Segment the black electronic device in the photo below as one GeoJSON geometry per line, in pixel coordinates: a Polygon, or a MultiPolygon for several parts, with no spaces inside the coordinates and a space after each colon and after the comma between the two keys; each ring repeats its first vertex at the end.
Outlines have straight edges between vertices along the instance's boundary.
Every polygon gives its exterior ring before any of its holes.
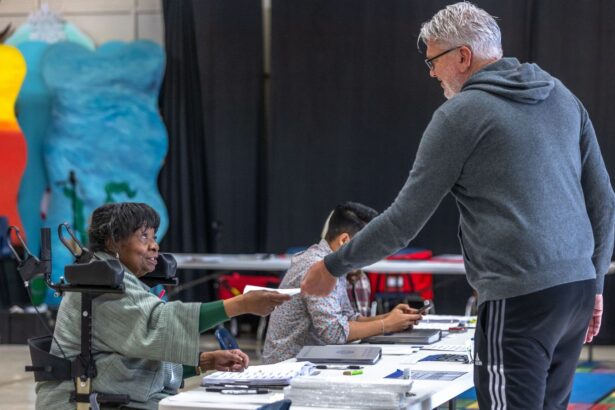
{"type": "Polygon", "coordinates": [[[423,306],[419,308],[417,313],[423,315],[421,314],[425,314],[428,311],[433,307],[431,300],[425,300],[423,306]]]}

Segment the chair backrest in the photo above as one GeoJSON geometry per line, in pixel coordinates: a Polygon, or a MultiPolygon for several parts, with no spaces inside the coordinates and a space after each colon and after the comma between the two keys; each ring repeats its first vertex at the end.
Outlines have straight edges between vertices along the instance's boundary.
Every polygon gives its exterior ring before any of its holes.
{"type": "Polygon", "coordinates": [[[267,404],[257,408],[256,410],[286,410],[290,409],[291,403],[292,405],[291,400],[287,399],[267,404]]]}
{"type": "Polygon", "coordinates": [[[215,332],[215,336],[222,350],[240,349],[236,340],[227,329],[220,325],[215,332]]]}

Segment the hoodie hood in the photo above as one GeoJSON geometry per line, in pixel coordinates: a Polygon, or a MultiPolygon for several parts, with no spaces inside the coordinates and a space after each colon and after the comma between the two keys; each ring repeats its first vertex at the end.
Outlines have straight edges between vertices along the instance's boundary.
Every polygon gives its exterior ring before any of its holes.
{"type": "Polygon", "coordinates": [[[535,104],[544,100],[549,96],[555,85],[555,80],[551,75],[541,69],[538,65],[531,63],[520,64],[516,58],[503,58],[493,63],[488,65],[470,77],[466,83],[462,86],[462,91],[469,90],[480,90],[512,100],[516,102],[527,104],[535,104]]]}

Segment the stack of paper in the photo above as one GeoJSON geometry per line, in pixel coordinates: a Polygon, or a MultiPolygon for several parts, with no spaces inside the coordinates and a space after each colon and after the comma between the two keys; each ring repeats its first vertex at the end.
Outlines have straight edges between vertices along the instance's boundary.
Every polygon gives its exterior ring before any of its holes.
{"type": "Polygon", "coordinates": [[[252,291],[262,290],[284,294],[286,294],[290,296],[293,296],[300,293],[301,289],[299,288],[283,289],[263,287],[252,285],[245,285],[243,293],[245,294],[252,291]]]}
{"type": "Polygon", "coordinates": [[[233,394],[227,395],[225,394],[205,392],[201,390],[191,390],[167,397],[164,401],[167,406],[164,408],[199,408],[198,403],[207,403],[205,406],[209,405],[211,409],[213,403],[217,404],[216,408],[235,409],[251,404],[263,405],[284,399],[283,393],[257,394],[243,394],[239,395],[233,394]]]}
{"type": "Polygon", "coordinates": [[[322,407],[362,409],[398,409],[407,407],[412,383],[412,379],[375,379],[357,376],[357,377],[338,376],[320,377],[297,377],[292,380],[290,387],[285,388],[284,393],[286,399],[292,400],[293,406],[322,407]]]}
{"type": "Polygon", "coordinates": [[[446,343],[442,342],[435,343],[431,345],[425,346],[424,345],[423,350],[448,351],[461,352],[468,352],[468,347],[464,344],[454,344],[446,343]]]}
{"type": "Polygon", "coordinates": [[[468,328],[476,328],[476,316],[441,315],[425,315],[424,318],[413,328],[424,329],[432,329],[447,330],[451,327],[464,326],[468,328]]]}
{"type": "Polygon", "coordinates": [[[289,385],[291,380],[297,376],[311,374],[314,370],[314,364],[307,362],[284,362],[280,363],[268,365],[251,366],[243,372],[215,372],[202,378],[202,386],[233,385],[241,385],[258,386],[267,385],[284,386],[289,385]]]}

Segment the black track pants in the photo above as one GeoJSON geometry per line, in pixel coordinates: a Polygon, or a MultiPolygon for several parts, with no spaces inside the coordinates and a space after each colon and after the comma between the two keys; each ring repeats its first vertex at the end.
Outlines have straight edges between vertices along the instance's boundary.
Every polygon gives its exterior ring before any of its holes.
{"type": "Polygon", "coordinates": [[[475,336],[474,379],[480,410],[497,410],[566,409],[569,399],[575,370],[595,301],[595,280],[586,280],[557,286],[522,296],[482,303],[478,309],[478,322],[475,336]]]}

